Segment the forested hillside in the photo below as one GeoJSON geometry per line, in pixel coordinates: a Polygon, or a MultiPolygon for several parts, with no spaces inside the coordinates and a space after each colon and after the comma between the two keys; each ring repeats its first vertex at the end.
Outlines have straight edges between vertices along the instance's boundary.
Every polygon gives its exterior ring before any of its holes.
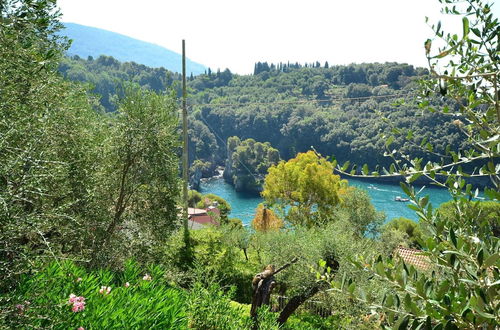
{"type": "MultiPolygon", "coordinates": [[[[158,45],[136,39],[117,33],[93,27],[72,23],[64,23],[64,28],[58,33],[72,40],[71,46],[67,51],[68,55],[72,56],[76,55],[84,58],[105,55],[112,56],[121,61],[132,61],[152,67],[164,67],[175,72],[182,72],[181,55],[163,47],[158,45]]],[[[203,65],[187,59],[186,63],[187,67],[187,72],[197,74],[203,73],[207,68],[203,65]]]]}
{"type": "MultiPolygon", "coordinates": [[[[443,113],[433,113],[419,109],[415,92],[419,79],[428,74],[427,70],[406,64],[392,63],[353,64],[346,66],[332,66],[318,62],[304,65],[287,63],[270,64],[257,62],[253,75],[235,75],[228,70],[214,72],[208,68],[207,73],[188,78],[190,114],[190,163],[197,159],[204,162],[204,172],[206,176],[218,165],[224,165],[226,157],[226,140],[233,135],[242,139],[252,138],[259,142],[268,142],[279,151],[282,158],[288,159],[313,147],[321,154],[335,157],[341,163],[348,160],[353,164],[367,164],[371,167],[390,165],[391,159],[384,156],[387,137],[394,129],[404,133],[400,139],[396,139],[391,148],[411,155],[439,161],[446,145],[456,148],[462,146],[464,139],[454,122],[455,118],[443,113]]],[[[124,80],[133,81],[159,92],[172,88],[180,95],[180,75],[161,69],[154,69],[133,63],[122,63],[110,57],[102,56],[93,60],[69,58],[62,63],[60,70],[68,79],[90,82],[94,87],[94,92],[101,95],[101,103],[107,111],[114,111],[113,97],[121,94],[121,85],[124,80]]],[[[436,105],[443,105],[445,101],[437,97],[432,102],[436,105]]]]}

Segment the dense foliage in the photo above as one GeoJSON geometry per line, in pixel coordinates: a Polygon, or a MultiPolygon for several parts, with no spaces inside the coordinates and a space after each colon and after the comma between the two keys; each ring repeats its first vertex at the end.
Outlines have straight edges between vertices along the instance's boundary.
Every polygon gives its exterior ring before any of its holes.
{"type": "Polygon", "coordinates": [[[102,55],[95,59],[89,58],[86,60],[76,57],[62,59],[59,65],[59,70],[63,76],[69,80],[88,83],[92,86],[92,91],[100,96],[100,102],[106,111],[114,111],[117,109],[116,98],[124,95],[123,86],[123,82],[133,82],[158,93],[164,92],[169,87],[176,81],[180,81],[181,78],[179,74],[168,71],[163,68],[153,68],[132,62],[127,62],[123,63],[110,56],[102,55]]]}
{"type": "MultiPolygon", "coordinates": [[[[0,4],[0,282],[0,327],[17,328],[131,328],[274,329],[281,323],[284,329],[365,328],[381,327],[432,329],[480,328],[493,329],[499,324],[500,244],[498,233],[499,202],[476,202],[477,193],[463,179],[463,165],[480,159],[488,162],[478,173],[492,176],[494,187],[498,182],[498,66],[497,55],[499,22],[490,13],[491,6],[478,0],[467,0],[468,8],[452,7],[463,1],[445,0],[447,11],[459,15],[464,8],[463,37],[443,34],[438,24],[434,31],[450,46],[431,57],[431,43],[425,43],[430,63],[454,55],[449,72],[439,76],[434,65],[430,73],[441,82],[438,92],[454,96],[455,103],[440,96],[424,100],[420,108],[443,111],[414,114],[415,104],[406,96],[417,87],[414,80],[428,73],[408,65],[391,63],[342,66],[256,63],[254,76],[237,76],[226,70],[190,78],[192,109],[191,165],[207,175],[225,160],[228,147],[236,182],[246,166],[253,174],[267,175],[263,193],[267,203],[257,210],[254,233],[228,218],[231,205],[216,195],[190,192],[189,206],[206,207],[217,204],[221,210],[220,225],[189,233],[190,252],[186,254],[183,231],[177,231],[179,194],[176,90],[164,91],[178,78],[161,69],[150,69],[131,63],[122,64],[109,57],[86,60],[61,58],[67,43],[55,34],[60,27],[54,0],[7,0],[0,4]],[[374,209],[366,192],[348,186],[333,170],[338,161],[364,162],[367,154],[377,163],[385,150],[394,157],[400,152],[406,156],[401,171],[411,181],[424,174],[432,180],[441,169],[454,200],[435,210],[429,203],[429,197],[403,184],[421,224],[399,218],[381,227],[385,216],[374,209]],[[276,275],[277,285],[270,309],[262,307],[256,320],[248,315],[254,274],[289,263],[289,267],[276,275]],[[394,248],[400,244],[420,249],[420,267],[394,257],[394,248]],[[66,76],[96,84],[95,92],[108,96],[100,104],[80,85],[66,81],[56,72],[57,66],[66,76]],[[455,155],[444,146],[460,147],[464,142],[457,134],[463,131],[472,150],[455,155]],[[434,154],[428,157],[440,160],[423,167],[422,147],[434,154]],[[381,134],[392,127],[403,139],[381,134]],[[336,155],[334,162],[329,162],[317,152],[336,155]],[[408,102],[394,105],[392,100],[405,96],[408,102]],[[314,145],[317,151],[295,154],[314,145]],[[274,312],[283,301],[287,304],[279,314],[274,312]],[[280,154],[290,160],[278,162],[280,154]]],[[[422,84],[425,96],[436,81],[422,84]]],[[[498,188],[490,190],[488,196],[498,196],[498,188]]],[[[369,176],[368,165],[360,171],[369,176]]]]}
{"type": "Polygon", "coordinates": [[[224,172],[224,179],[235,187],[235,191],[261,192],[264,176],[267,174],[268,168],[278,163],[280,159],[278,150],[272,147],[268,142],[262,143],[251,139],[247,139],[242,141],[236,136],[227,139],[227,157],[226,166],[224,172]]]}
{"type": "MultiPolygon", "coordinates": [[[[434,79],[423,84],[424,95],[437,87],[440,94],[456,100],[459,106],[453,111],[446,107],[438,109],[443,113],[456,113],[465,117],[465,122],[457,120],[457,124],[468,137],[471,148],[454,154],[447,162],[422,164],[420,159],[413,160],[402,171],[410,182],[417,176],[424,175],[437,183],[448,187],[453,200],[436,210],[429,204],[429,197],[405,184],[401,185],[413,203],[410,207],[417,212],[425,237],[418,241],[422,250],[414,256],[421,262],[381,256],[373,260],[358,258],[356,265],[386,283],[387,289],[383,299],[379,300],[359,291],[358,299],[368,303],[388,320],[383,324],[394,328],[435,329],[497,329],[500,321],[500,241],[498,234],[499,167],[495,165],[498,159],[500,107],[498,96],[498,52],[500,21],[491,14],[491,4],[480,0],[457,1],[444,0],[444,12],[462,17],[463,31],[462,37],[441,31],[441,22],[433,26],[435,34],[444,41],[444,46],[433,56],[431,39],[426,41],[425,46],[434,79]],[[479,193],[463,179],[474,175],[489,175],[494,189],[485,189],[486,195],[497,200],[493,202],[472,201],[479,193]],[[479,158],[488,162],[482,168],[471,173],[460,166],[479,158]],[[439,75],[435,70],[444,66],[449,70],[439,75]]],[[[351,282],[347,290],[353,295],[356,284],[351,282]]],[[[334,282],[335,287],[344,288],[344,285],[334,282]]],[[[429,105],[424,98],[423,107],[429,105]]]]}
{"type": "Polygon", "coordinates": [[[94,100],[84,89],[62,79],[56,70],[66,44],[54,34],[60,27],[54,1],[4,1],[1,6],[0,53],[0,148],[0,290],[6,290],[15,284],[20,275],[29,272],[33,262],[55,257],[73,258],[99,265],[117,266],[126,258],[134,254],[145,262],[158,256],[150,252],[176,227],[176,201],[178,197],[177,148],[175,101],[171,95],[160,95],[132,86],[124,86],[124,97],[117,102],[119,109],[113,114],[102,114],[96,109],[94,100]]]}
{"type": "MultiPolygon", "coordinates": [[[[458,148],[463,146],[465,140],[459,129],[447,115],[418,110],[416,98],[417,80],[426,76],[429,71],[406,64],[390,63],[354,64],[346,66],[305,65],[282,63],[277,65],[262,63],[255,74],[242,76],[233,74],[228,70],[207,73],[188,79],[190,111],[189,131],[190,163],[199,160],[198,166],[205,176],[213,175],[216,165],[224,165],[227,158],[226,145],[229,138],[236,135],[241,141],[250,138],[262,143],[269,142],[285,160],[291,158],[299,152],[306,152],[312,146],[323,155],[334,155],[341,164],[348,161],[354,164],[366,164],[371,167],[382,166],[389,167],[391,161],[384,156],[388,133],[395,127],[405,128],[406,135],[395,138],[391,150],[396,149],[412,156],[438,161],[448,145],[458,148]],[[428,143],[433,145],[433,154],[427,154],[428,143]]],[[[151,69],[132,63],[121,63],[109,57],[102,57],[91,61],[71,58],[65,60],[60,70],[69,78],[92,83],[95,92],[102,96],[102,103],[108,112],[116,109],[112,101],[115,95],[121,95],[120,81],[124,79],[131,80],[157,91],[162,91],[172,86],[180,96],[179,75],[160,69],[151,69]]],[[[446,101],[434,97],[431,104],[437,106],[446,101]]]]}
{"type": "Polygon", "coordinates": [[[182,291],[170,287],[164,280],[164,271],[158,267],[141,268],[132,262],[126,262],[123,272],[99,271],[90,272],[69,262],[53,262],[34,276],[24,277],[17,289],[11,296],[11,305],[0,314],[0,321],[4,318],[12,328],[53,328],[57,329],[96,328],[150,328],[177,329],[186,327],[185,296],[182,291]]]}
{"type": "Polygon", "coordinates": [[[262,196],[270,206],[275,206],[279,209],[281,214],[290,224],[303,225],[311,227],[323,223],[335,206],[341,202],[342,196],[346,192],[347,182],[340,179],[338,175],[333,174],[333,165],[312,151],[301,153],[287,162],[282,161],[269,169],[269,174],[266,176],[262,196]]]}

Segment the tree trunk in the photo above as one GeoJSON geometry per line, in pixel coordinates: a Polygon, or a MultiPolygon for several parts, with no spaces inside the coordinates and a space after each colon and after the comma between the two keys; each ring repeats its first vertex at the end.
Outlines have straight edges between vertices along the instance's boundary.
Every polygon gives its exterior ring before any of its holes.
{"type": "Polygon", "coordinates": [[[278,320],[279,325],[283,325],[294,311],[308,299],[316,294],[320,290],[320,286],[318,285],[308,289],[305,293],[292,297],[283,310],[280,314],[278,320]]]}
{"type": "Polygon", "coordinates": [[[294,258],[292,261],[284,265],[275,271],[274,265],[268,265],[264,271],[260,273],[255,275],[252,281],[253,293],[252,300],[252,304],[250,314],[252,318],[256,321],[257,317],[257,309],[263,305],[269,305],[270,300],[270,296],[274,287],[278,284],[276,283],[274,275],[285,269],[294,263],[298,261],[298,258],[294,258]]]}

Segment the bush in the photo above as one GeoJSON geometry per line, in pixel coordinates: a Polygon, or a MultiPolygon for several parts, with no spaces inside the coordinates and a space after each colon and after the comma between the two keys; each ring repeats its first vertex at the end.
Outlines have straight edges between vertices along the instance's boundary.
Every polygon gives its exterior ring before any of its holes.
{"type": "Polygon", "coordinates": [[[236,299],[240,302],[250,303],[251,295],[251,281],[254,274],[258,272],[258,267],[255,263],[247,261],[244,254],[247,248],[249,238],[245,229],[232,228],[228,226],[220,227],[209,227],[198,230],[194,230],[190,232],[191,245],[193,249],[193,257],[192,264],[195,268],[186,268],[186,261],[183,256],[182,251],[183,246],[182,239],[182,232],[179,232],[170,239],[165,250],[167,257],[165,261],[172,275],[178,274],[172,279],[184,287],[189,287],[197,280],[201,280],[209,274],[211,274],[220,281],[234,285],[236,292],[236,299]],[[204,269],[200,276],[196,276],[196,267],[204,269]]]}
{"type": "Polygon", "coordinates": [[[250,328],[251,324],[249,316],[242,317],[243,311],[240,306],[232,305],[230,298],[234,293],[234,289],[226,293],[222,290],[218,284],[211,284],[205,287],[198,281],[191,290],[187,300],[188,327],[196,329],[245,329],[250,328]]]}
{"type": "Polygon", "coordinates": [[[386,251],[386,255],[390,255],[397,246],[404,246],[418,249],[421,248],[420,242],[423,238],[423,236],[420,225],[413,220],[402,217],[391,220],[382,227],[382,233],[380,237],[383,247],[386,251]]]}
{"type": "MultiPolygon", "coordinates": [[[[251,329],[253,323],[250,317],[250,305],[236,303],[230,299],[236,294],[233,286],[227,293],[222,289],[219,284],[213,282],[207,285],[202,284],[202,282],[196,282],[189,294],[187,301],[188,317],[188,327],[196,329],[216,329],[229,330],[251,329]]],[[[277,316],[267,308],[263,307],[258,310],[257,325],[256,329],[267,330],[271,330],[278,329],[277,316]]]]}
{"type": "Polygon", "coordinates": [[[122,273],[115,273],[105,270],[88,272],[70,262],[59,263],[55,262],[46,267],[40,272],[30,277],[24,277],[17,289],[12,295],[3,300],[0,316],[9,328],[40,328],[75,329],[79,327],[100,329],[117,328],[148,328],[177,329],[186,327],[186,319],[184,309],[184,295],[179,291],[163,284],[163,271],[157,265],[141,271],[136,264],[128,261],[122,273]]]}
{"type": "Polygon", "coordinates": [[[478,223],[485,222],[491,226],[492,232],[495,237],[500,237],[500,223],[498,219],[500,219],[500,203],[493,201],[471,201],[464,204],[464,209],[457,208],[453,200],[440,205],[438,211],[443,218],[451,221],[457,218],[463,217],[463,216],[475,219],[478,223]]]}

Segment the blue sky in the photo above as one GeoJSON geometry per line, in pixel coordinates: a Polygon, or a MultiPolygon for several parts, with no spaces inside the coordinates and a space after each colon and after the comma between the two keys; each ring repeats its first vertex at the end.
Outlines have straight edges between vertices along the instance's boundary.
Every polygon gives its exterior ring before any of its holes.
{"type": "MultiPolygon", "coordinates": [[[[255,61],[281,62],[327,62],[334,64],[395,61],[408,63],[418,66],[426,66],[423,46],[425,39],[433,37],[432,31],[425,21],[427,15],[432,23],[441,20],[444,30],[461,34],[461,20],[440,15],[440,3],[436,0],[310,0],[306,1],[290,0],[255,0],[251,1],[231,0],[143,0],[139,2],[130,0],[58,0],[63,16],[63,21],[92,26],[123,34],[160,45],[177,52],[181,53],[181,40],[186,39],[187,56],[191,59],[214,69],[228,69],[239,74],[252,73],[255,61]]],[[[492,7],[498,18],[500,6],[496,5],[492,7]]]]}

